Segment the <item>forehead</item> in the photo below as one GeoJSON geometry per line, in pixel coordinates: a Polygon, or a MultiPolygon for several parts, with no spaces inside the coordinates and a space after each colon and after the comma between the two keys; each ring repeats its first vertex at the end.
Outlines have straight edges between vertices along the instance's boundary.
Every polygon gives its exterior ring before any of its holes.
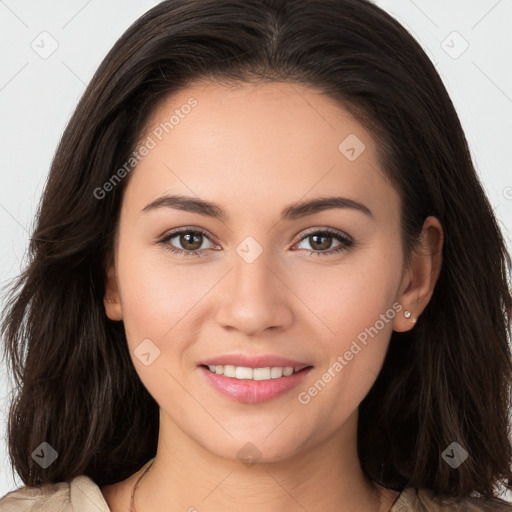
{"type": "Polygon", "coordinates": [[[338,193],[384,205],[397,198],[387,181],[378,160],[378,148],[372,135],[339,104],[319,90],[295,84],[278,82],[253,84],[196,83],[168,96],[153,113],[141,137],[141,143],[151,139],[153,147],[137,166],[128,188],[149,201],[165,192],[184,193],[240,207],[260,208],[265,204],[277,202],[281,205],[316,196],[338,193]]]}

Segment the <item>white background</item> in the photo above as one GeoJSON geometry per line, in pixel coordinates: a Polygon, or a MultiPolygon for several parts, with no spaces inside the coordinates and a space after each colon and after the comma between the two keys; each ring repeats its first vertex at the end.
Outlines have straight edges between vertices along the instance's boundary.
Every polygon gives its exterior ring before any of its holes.
{"type": "MultiPolygon", "coordinates": [[[[0,285],[5,286],[9,279],[18,274],[23,263],[35,212],[49,169],[51,159],[67,122],[93,73],[116,40],[137,17],[158,2],[152,0],[56,0],[50,3],[33,0],[0,0],[0,106],[1,112],[0,135],[0,285]],[[39,53],[51,49],[52,37],[59,45],[53,54],[43,59],[32,47],[39,47],[39,53]]],[[[459,113],[480,176],[505,233],[508,243],[512,248],[512,176],[510,170],[512,158],[512,75],[507,55],[512,55],[512,41],[510,29],[512,14],[512,0],[381,0],[376,2],[396,17],[420,41],[439,71],[459,113]]],[[[12,476],[7,458],[6,423],[10,386],[4,364],[0,365],[0,497],[23,483],[12,476]]]]}

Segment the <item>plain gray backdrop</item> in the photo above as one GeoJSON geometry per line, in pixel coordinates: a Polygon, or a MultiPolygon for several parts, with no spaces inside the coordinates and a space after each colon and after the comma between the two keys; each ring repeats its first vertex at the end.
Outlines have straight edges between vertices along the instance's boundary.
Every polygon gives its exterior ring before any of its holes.
{"type": "MultiPolygon", "coordinates": [[[[93,73],[116,40],[135,19],[158,2],[151,0],[56,0],[50,3],[33,0],[0,0],[0,107],[1,111],[0,136],[0,283],[4,285],[19,273],[26,259],[26,251],[35,213],[55,149],[68,120],[93,73]]],[[[425,49],[441,75],[459,114],[481,179],[502,226],[510,249],[512,236],[512,176],[510,170],[512,155],[512,69],[506,61],[512,53],[511,23],[512,17],[512,0],[381,0],[376,2],[404,24],[425,49]]],[[[7,457],[6,426],[11,386],[5,366],[0,365],[0,497],[23,484],[19,478],[12,475],[7,457]]],[[[0,304],[6,300],[3,293],[0,304]]]]}

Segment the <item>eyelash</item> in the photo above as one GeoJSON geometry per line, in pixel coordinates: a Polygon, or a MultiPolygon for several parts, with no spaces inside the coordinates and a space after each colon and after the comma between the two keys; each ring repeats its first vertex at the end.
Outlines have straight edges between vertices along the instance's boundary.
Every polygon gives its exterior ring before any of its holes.
{"type": "MultiPolygon", "coordinates": [[[[299,243],[303,240],[312,235],[329,235],[339,241],[340,245],[327,251],[318,251],[303,249],[298,249],[302,251],[308,251],[312,257],[328,256],[338,254],[346,250],[354,244],[354,242],[339,232],[330,228],[325,228],[320,230],[313,230],[308,232],[300,239],[295,243],[299,243]]],[[[164,245],[167,250],[182,257],[191,257],[195,256],[199,257],[204,250],[185,250],[179,249],[169,244],[170,240],[183,233],[191,233],[195,234],[199,233],[205,236],[208,240],[212,241],[210,235],[204,230],[200,228],[183,228],[170,232],[157,242],[163,246],[164,245]]]]}

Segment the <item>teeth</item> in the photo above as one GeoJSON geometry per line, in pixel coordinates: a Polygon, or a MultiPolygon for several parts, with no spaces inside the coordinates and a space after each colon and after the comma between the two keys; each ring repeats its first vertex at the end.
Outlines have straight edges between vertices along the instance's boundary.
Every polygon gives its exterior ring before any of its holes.
{"type": "Polygon", "coordinates": [[[230,365],[209,365],[208,367],[210,371],[217,374],[242,380],[268,380],[292,375],[295,370],[291,367],[271,367],[259,368],[237,367],[230,365]]]}

